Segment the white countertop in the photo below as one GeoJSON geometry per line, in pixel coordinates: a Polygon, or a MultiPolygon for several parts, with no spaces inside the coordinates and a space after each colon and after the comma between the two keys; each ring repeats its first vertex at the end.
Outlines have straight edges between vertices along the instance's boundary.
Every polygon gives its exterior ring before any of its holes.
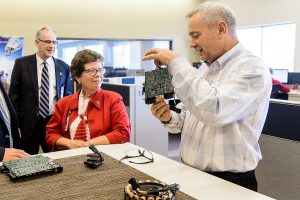
{"type": "MultiPolygon", "coordinates": [[[[125,160],[123,162],[136,169],[156,178],[157,179],[168,184],[176,183],[180,185],[180,190],[194,198],[206,200],[226,200],[224,199],[233,200],[270,200],[271,198],[256,192],[247,189],[218,178],[186,165],[160,155],[153,152],[154,159],[154,163],[144,164],[138,164],[130,163],[125,160]]],[[[124,144],[100,145],[96,146],[98,150],[118,160],[125,156],[125,151],[139,147],[130,143],[126,143],[124,144]]],[[[61,151],[43,154],[53,159],[63,158],[91,153],[91,150],[87,148],[81,148],[77,149],[61,151]]]]}
{"type": "MultiPolygon", "coordinates": [[[[270,101],[270,102],[277,103],[281,104],[294,105],[300,106],[300,101],[294,100],[289,100],[275,99],[271,98],[270,101]]],[[[300,97],[300,94],[299,95],[300,97]]]]}

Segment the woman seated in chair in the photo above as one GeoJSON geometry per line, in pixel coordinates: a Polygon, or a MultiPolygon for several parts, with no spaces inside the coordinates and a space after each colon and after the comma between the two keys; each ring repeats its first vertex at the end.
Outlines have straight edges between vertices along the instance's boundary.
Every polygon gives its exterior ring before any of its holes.
{"type": "MultiPolygon", "coordinates": [[[[286,94],[290,92],[290,88],[279,81],[280,80],[274,79],[272,76],[272,83],[273,85],[277,84],[281,86],[280,90],[278,90],[282,93],[286,94]]],[[[270,67],[270,71],[272,75],[273,73],[273,71],[270,67]]]]}
{"type": "Polygon", "coordinates": [[[105,71],[103,67],[103,56],[93,50],[84,49],[84,50],[77,52],[72,60],[70,70],[73,80],[80,84],[81,88],[79,91],[74,94],[70,95],[59,100],[55,106],[55,112],[47,125],[46,138],[47,143],[51,151],[57,150],[70,149],[89,146],[91,144],[97,145],[102,144],[109,144],[124,143],[130,141],[130,136],[131,126],[122,97],[117,93],[110,91],[104,90],[100,88],[105,71]]]}
{"type": "Polygon", "coordinates": [[[282,87],[281,88],[279,91],[282,93],[285,93],[286,94],[290,92],[290,88],[287,86],[281,83],[280,81],[273,78],[272,79],[272,84],[275,85],[273,84],[278,84],[282,87]]]}

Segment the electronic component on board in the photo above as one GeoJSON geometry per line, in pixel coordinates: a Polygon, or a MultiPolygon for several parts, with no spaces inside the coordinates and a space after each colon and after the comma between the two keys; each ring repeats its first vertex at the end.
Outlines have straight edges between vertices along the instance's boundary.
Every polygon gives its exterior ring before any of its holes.
{"type": "Polygon", "coordinates": [[[174,88],[171,82],[172,81],[172,77],[169,73],[167,68],[158,68],[158,69],[146,72],[145,73],[145,81],[144,85],[145,91],[145,102],[146,104],[150,104],[154,103],[157,96],[163,95],[165,99],[169,99],[174,97],[174,88]]]}

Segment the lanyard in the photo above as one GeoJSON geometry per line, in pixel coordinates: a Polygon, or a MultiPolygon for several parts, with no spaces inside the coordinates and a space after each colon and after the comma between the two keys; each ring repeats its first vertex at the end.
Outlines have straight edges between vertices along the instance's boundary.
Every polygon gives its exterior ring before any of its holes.
{"type": "Polygon", "coordinates": [[[88,143],[89,145],[90,143],[90,132],[87,116],[87,112],[86,112],[83,114],[79,115],[81,119],[85,120],[84,121],[84,123],[86,130],[86,140],[88,143]]]}
{"type": "Polygon", "coordinates": [[[69,123],[71,112],[71,110],[68,110],[66,121],[65,126],[65,133],[68,129],[69,123]]]}
{"type": "MultiPolygon", "coordinates": [[[[86,137],[88,144],[90,141],[90,130],[87,117],[87,113],[85,113],[78,116],[83,120],[84,120],[84,123],[86,131],[86,137]]],[[[65,127],[64,131],[66,132],[67,131],[69,126],[70,116],[72,111],[70,110],[68,110],[67,115],[65,126],[65,127]]]]}

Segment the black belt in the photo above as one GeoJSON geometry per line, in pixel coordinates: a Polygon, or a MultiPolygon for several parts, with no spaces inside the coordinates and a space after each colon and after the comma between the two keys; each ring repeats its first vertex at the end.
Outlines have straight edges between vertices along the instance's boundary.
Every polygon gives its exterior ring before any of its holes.
{"type": "Polygon", "coordinates": [[[216,176],[223,179],[245,179],[250,178],[254,176],[255,176],[255,170],[250,170],[252,171],[242,172],[230,172],[226,171],[222,172],[205,172],[210,174],[216,176]]]}

